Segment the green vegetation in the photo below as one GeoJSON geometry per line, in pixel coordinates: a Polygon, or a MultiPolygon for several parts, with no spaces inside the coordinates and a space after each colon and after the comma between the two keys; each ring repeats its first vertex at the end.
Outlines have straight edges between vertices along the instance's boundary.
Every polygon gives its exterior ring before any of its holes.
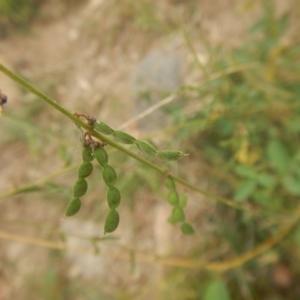
{"type": "MultiPolygon", "coordinates": [[[[119,259],[127,258],[132,270],[140,262],[157,263],[169,268],[162,277],[163,284],[158,299],[250,300],[257,299],[279,300],[284,299],[298,300],[299,293],[300,268],[296,262],[300,260],[299,248],[300,244],[300,207],[299,203],[300,189],[300,46],[298,34],[293,34],[290,14],[275,17],[275,7],[268,0],[263,6],[264,15],[249,29],[249,33],[238,47],[230,50],[224,46],[216,47],[207,44],[208,62],[201,65],[193,48],[193,41],[186,30],[183,34],[194,60],[193,71],[198,72],[201,84],[186,84],[178,91],[190,113],[186,114],[183,109],[168,112],[173,120],[172,126],[155,133],[155,137],[163,137],[164,146],[185,151],[159,150],[149,136],[140,140],[122,131],[115,130],[103,122],[81,118],[65,110],[50,99],[0,65],[0,70],[23,85],[27,89],[53,106],[74,122],[91,137],[88,144],[83,140],[82,155],[83,162],[79,160],[68,169],[74,173],[75,183],[73,193],[67,184],[51,184],[52,178],[63,173],[66,169],[45,179],[16,189],[10,193],[0,195],[0,199],[22,192],[62,193],[64,205],[71,199],[66,210],[66,216],[74,216],[81,208],[80,215],[84,219],[104,223],[104,233],[113,233],[123,221],[122,208],[126,207],[136,234],[140,229],[143,219],[155,220],[153,216],[148,217],[146,195],[154,195],[162,201],[168,202],[170,209],[169,221],[177,231],[172,232],[176,242],[170,256],[147,255],[138,251],[138,243],[128,249],[123,245],[113,245],[124,251],[119,259]],[[79,200],[87,191],[88,183],[90,192],[85,195],[86,205],[79,200]],[[140,214],[142,208],[136,209],[144,200],[146,209],[140,214]],[[180,158],[176,170],[171,160],[180,158]],[[205,207],[198,211],[198,207],[203,202],[205,207]],[[280,270],[284,280],[277,274],[280,270]]],[[[147,1],[144,7],[127,0],[138,12],[144,12],[137,17],[132,9],[123,10],[121,4],[117,11],[123,19],[117,23],[116,27],[129,18],[134,25],[153,32],[163,32],[161,21],[151,21],[158,18],[156,6],[147,1]],[[151,9],[146,13],[148,5],[151,9]]],[[[79,282],[74,285],[68,281],[68,296],[78,295],[92,299],[106,297],[96,284],[91,287],[79,282]]],[[[99,231],[99,236],[81,238],[90,242],[96,255],[106,255],[99,251],[102,243],[109,242],[99,231]]],[[[120,286],[114,297],[121,299],[143,299],[140,294],[136,296],[125,286],[120,286]]],[[[62,159],[69,168],[71,160],[66,153],[67,146],[59,141],[62,159]]],[[[53,292],[59,284],[57,272],[53,269],[53,292]]],[[[42,127],[40,133],[45,139],[49,131],[42,127]]],[[[46,229],[64,237],[64,232],[46,229]]],[[[171,22],[167,30],[175,30],[176,26],[171,22]]],[[[61,251],[68,248],[60,245],[56,249],[61,251]]],[[[138,293],[149,290],[144,285],[138,293]]],[[[44,148],[40,147],[39,154],[43,153],[44,148]]],[[[50,159],[59,160],[58,156],[50,159]]]]}

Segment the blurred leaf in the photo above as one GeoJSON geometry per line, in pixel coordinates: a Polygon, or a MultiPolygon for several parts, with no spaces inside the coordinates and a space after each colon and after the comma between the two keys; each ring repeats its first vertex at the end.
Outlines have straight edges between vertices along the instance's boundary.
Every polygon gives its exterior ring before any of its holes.
{"type": "Polygon", "coordinates": [[[262,173],[258,175],[257,180],[258,184],[266,188],[271,188],[275,187],[276,183],[274,177],[266,173],[262,173]]]}
{"type": "Polygon", "coordinates": [[[283,179],[282,183],[284,187],[287,191],[293,195],[298,196],[300,196],[300,181],[296,178],[292,176],[287,176],[283,179]]]}
{"type": "Polygon", "coordinates": [[[227,289],[226,285],[220,280],[216,280],[212,282],[211,282],[207,288],[204,294],[204,300],[230,300],[231,298],[227,289]]]}
{"type": "Polygon", "coordinates": [[[256,178],[258,174],[257,174],[256,170],[252,167],[244,165],[237,165],[234,170],[236,174],[242,177],[243,177],[247,178],[252,179],[256,178]]]}
{"type": "Polygon", "coordinates": [[[269,144],[267,148],[267,153],[271,164],[276,171],[280,174],[286,174],[289,168],[290,162],[290,156],[288,151],[284,143],[283,143],[279,140],[272,140],[269,144]]]}
{"type": "Polygon", "coordinates": [[[235,193],[234,198],[236,201],[241,201],[245,200],[253,193],[256,188],[256,186],[257,184],[255,180],[249,179],[250,180],[245,180],[241,182],[239,186],[237,188],[235,193]]]}

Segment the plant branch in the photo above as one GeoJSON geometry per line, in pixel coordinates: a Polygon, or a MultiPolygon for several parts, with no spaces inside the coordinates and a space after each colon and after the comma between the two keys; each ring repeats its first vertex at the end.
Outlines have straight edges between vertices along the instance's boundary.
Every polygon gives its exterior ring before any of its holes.
{"type": "Polygon", "coordinates": [[[184,180],[171,174],[166,170],[145,159],[124,147],[120,145],[120,144],[101,134],[94,129],[72,113],[67,110],[55,101],[38,90],[29,83],[11,71],[1,64],[0,65],[0,70],[9,77],[18,83],[32,93],[43,100],[54,108],[58,110],[72,121],[89,132],[93,136],[100,140],[105,142],[115,148],[125,153],[140,162],[162,174],[166,175],[171,175],[174,180],[189,188],[206,196],[211,198],[217,202],[220,202],[233,208],[245,211],[252,212],[243,206],[237,204],[233,201],[222,197],[216,196],[191,184],[184,180]]]}

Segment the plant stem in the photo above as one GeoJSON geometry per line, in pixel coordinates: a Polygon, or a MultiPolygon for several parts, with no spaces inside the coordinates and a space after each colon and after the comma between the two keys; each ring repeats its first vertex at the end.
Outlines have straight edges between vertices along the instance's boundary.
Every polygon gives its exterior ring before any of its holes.
{"type": "Polygon", "coordinates": [[[1,71],[13,80],[15,81],[35,95],[40,98],[59,111],[63,114],[81,127],[85,129],[92,135],[100,140],[105,142],[115,148],[125,153],[138,161],[159,172],[165,175],[171,175],[174,180],[191,189],[213,199],[217,202],[221,202],[231,207],[242,210],[247,210],[244,206],[240,206],[231,200],[221,197],[216,196],[195,186],[180,178],[172,175],[166,170],[154,164],[143,158],[112,140],[101,134],[94,129],[72,113],[67,110],[55,101],[38,90],[29,83],[11,71],[1,64],[0,65],[0,71],[1,71]]]}

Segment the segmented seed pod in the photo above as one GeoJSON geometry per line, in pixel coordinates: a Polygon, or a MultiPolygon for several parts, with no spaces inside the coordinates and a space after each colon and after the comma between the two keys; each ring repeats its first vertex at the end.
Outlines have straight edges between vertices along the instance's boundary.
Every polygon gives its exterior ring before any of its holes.
{"type": "Polygon", "coordinates": [[[113,136],[116,140],[122,143],[127,144],[132,144],[134,143],[136,139],[132,136],[124,132],[120,131],[114,131],[113,136]]]}
{"type": "Polygon", "coordinates": [[[82,153],[82,157],[83,161],[88,162],[92,161],[94,158],[92,152],[92,150],[90,146],[85,146],[84,148],[83,146],[82,153]]]}
{"type": "Polygon", "coordinates": [[[178,205],[179,201],[179,199],[178,195],[176,191],[171,191],[168,196],[168,201],[171,205],[176,206],[174,205],[178,205]]]}
{"type": "Polygon", "coordinates": [[[86,193],[88,186],[88,184],[86,180],[82,178],[79,178],[75,183],[73,190],[73,194],[75,198],[78,198],[82,196],[86,193]]]}
{"type": "Polygon", "coordinates": [[[184,222],[185,218],[184,212],[183,212],[182,208],[178,207],[180,206],[175,206],[173,209],[171,217],[169,219],[170,222],[175,223],[180,222],[184,222]]]}
{"type": "Polygon", "coordinates": [[[111,209],[107,216],[105,220],[104,233],[109,233],[115,231],[117,229],[119,222],[119,216],[118,212],[114,209],[111,209]]]}
{"type": "Polygon", "coordinates": [[[117,176],[116,172],[112,166],[108,165],[106,165],[106,166],[102,168],[102,175],[105,182],[108,187],[113,187],[117,180],[117,176]]]}
{"type": "Polygon", "coordinates": [[[165,182],[166,185],[169,190],[172,191],[176,190],[175,183],[172,177],[168,177],[165,182]]]}
{"type": "Polygon", "coordinates": [[[72,216],[74,215],[80,210],[81,206],[81,200],[79,198],[75,198],[71,200],[68,205],[66,209],[65,215],[68,216],[72,216]]]}
{"type": "Polygon", "coordinates": [[[108,204],[110,208],[111,209],[115,209],[119,206],[121,199],[121,195],[119,191],[116,187],[109,187],[107,193],[107,198],[108,204]]]}
{"type": "Polygon", "coordinates": [[[158,157],[163,160],[177,160],[188,154],[186,154],[180,151],[166,150],[162,150],[164,151],[157,151],[157,157],[158,157]]]}
{"type": "Polygon", "coordinates": [[[143,141],[139,140],[135,140],[134,144],[135,143],[136,144],[140,151],[141,151],[146,154],[150,156],[156,156],[157,152],[154,147],[153,147],[149,144],[143,141]]]}
{"type": "Polygon", "coordinates": [[[96,121],[94,124],[94,129],[101,133],[105,135],[111,135],[115,132],[114,131],[111,127],[106,124],[102,122],[96,121]]]}
{"type": "Polygon", "coordinates": [[[183,224],[182,222],[181,229],[182,233],[186,235],[191,235],[195,233],[194,228],[188,223],[184,222],[183,224]]]}
{"type": "Polygon", "coordinates": [[[79,168],[78,173],[78,177],[81,178],[85,178],[87,177],[92,173],[93,169],[93,165],[89,162],[83,162],[79,168]]]}
{"type": "Polygon", "coordinates": [[[107,165],[108,161],[108,155],[105,149],[104,148],[99,146],[100,147],[97,147],[94,151],[94,155],[99,164],[103,167],[107,165]]]}

